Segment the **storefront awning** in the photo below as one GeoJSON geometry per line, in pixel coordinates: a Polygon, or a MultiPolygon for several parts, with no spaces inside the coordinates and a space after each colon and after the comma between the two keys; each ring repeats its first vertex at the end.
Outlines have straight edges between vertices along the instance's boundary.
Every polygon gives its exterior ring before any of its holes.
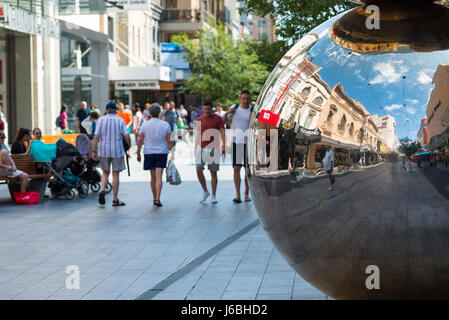
{"type": "Polygon", "coordinates": [[[327,143],[337,146],[340,148],[358,149],[360,148],[360,146],[352,144],[344,143],[341,142],[330,138],[326,136],[323,136],[321,141],[327,143]]]}

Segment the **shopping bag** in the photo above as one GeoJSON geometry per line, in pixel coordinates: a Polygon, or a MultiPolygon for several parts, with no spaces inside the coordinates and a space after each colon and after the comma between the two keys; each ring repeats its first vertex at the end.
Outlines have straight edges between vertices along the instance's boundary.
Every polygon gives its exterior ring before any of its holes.
{"type": "Polygon", "coordinates": [[[39,202],[40,194],[39,192],[16,192],[12,193],[14,194],[15,203],[17,204],[21,204],[28,205],[36,204],[39,202]]]}
{"type": "Polygon", "coordinates": [[[166,181],[171,184],[174,185],[178,185],[181,183],[181,179],[179,173],[174,164],[174,161],[170,160],[169,160],[167,165],[166,172],[166,181]]]}

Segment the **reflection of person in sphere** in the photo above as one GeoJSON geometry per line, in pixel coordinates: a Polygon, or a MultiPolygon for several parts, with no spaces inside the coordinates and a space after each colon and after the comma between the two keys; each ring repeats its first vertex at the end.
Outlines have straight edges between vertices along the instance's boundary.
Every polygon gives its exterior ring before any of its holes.
{"type": "Polygon", "coordinates": [[[332,149],[333,148],[330,145],[326,146],[326,154],[324,158],[323,159],[323,167],[327,173],[329,177],[330,181],[330,185],[328,189],[330,191],[334,190],[333,189],[333,185],[335,182],[335,178],[332,174],[334,165],[334,155],[332,149]]]}

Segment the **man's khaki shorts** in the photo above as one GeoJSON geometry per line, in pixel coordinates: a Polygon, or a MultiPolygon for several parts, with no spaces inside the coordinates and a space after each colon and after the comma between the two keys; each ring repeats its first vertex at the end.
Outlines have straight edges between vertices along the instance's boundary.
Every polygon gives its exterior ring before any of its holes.
{"type": "Polygon", "coordinates": [[[123,157],[119,158],[103,158],[99,158],[101,168],[103,171],[107,171],[110,172],[111,170],[111,164],[112,166],[112,171],[122,171],[126,169],[125,161],[123,157]]]}

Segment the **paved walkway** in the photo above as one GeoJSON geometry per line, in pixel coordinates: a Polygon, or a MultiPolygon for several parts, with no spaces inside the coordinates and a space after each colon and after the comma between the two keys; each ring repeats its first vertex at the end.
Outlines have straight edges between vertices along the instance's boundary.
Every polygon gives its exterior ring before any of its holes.
{"type": "Polygon", "coordinates": [[[160,208],[153,207],[148,172],[144,172],[134,157],[131,161],[131,178],[123,172],[119,198],[127,203],[127,207],[115,208],[111,206],[111,195],[107,196],[106,207],[99,207],[96,194],[90,194],[87,199],[63,200],[47,200],[38,206],[16,206],[11,204],[6,186],[0,186],[0,299],[135,299],[139,297],[149,299],[327,299],[325,295],[314,288],[293,272],[274,248],[263,229],[258,222],[254,207],[251,203],[233,204],[232,200],[234,196],[231,166],[223,165],[219,173],[218,204],[199,204],[200,189],[192,162],[191,149],[182,141],[178,146],[176,163],[184,182],[178,186],[164,185],[161,200],[164,206],[160,208]],[[80,289],[66,289],[66,267],[75,264],[80,270],[80,289]]]}

